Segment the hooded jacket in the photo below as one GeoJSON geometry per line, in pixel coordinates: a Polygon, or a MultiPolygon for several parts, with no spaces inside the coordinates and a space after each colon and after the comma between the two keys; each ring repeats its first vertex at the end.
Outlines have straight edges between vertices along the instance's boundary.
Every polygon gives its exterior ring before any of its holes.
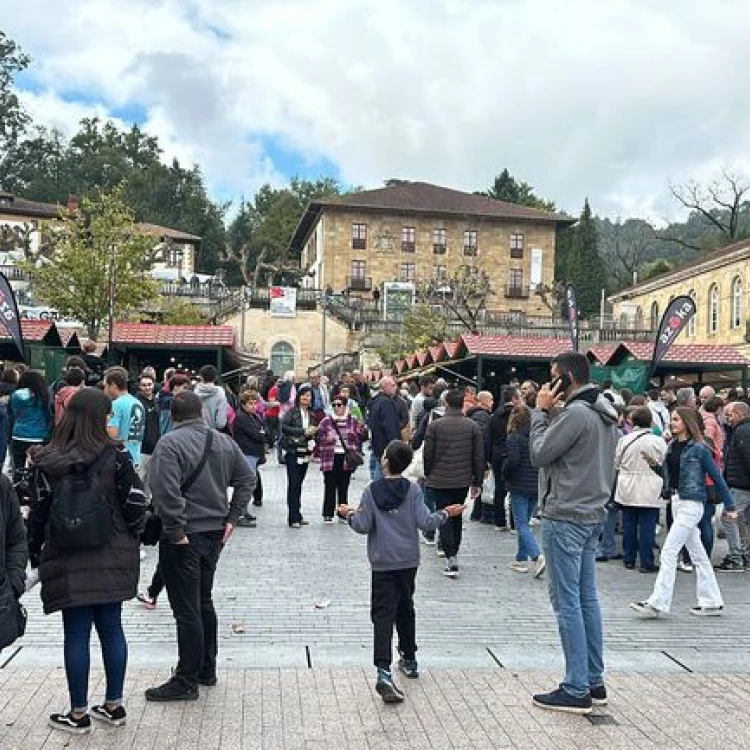
{"type": "Polygon", "coordinates": [[[195,387],[194,392],[201,399],[203,407],[203,418],[206,424],[211,428],[221,430],[227,426],[228,406],[226,395],[223,389],[213,383],[198,383],[195,387]]]}
{"type": "Polygon", "coordinates": [[[173,430],[161,438],[153,454],[149,471],[149,482],[156,514],[160,517],[167,540],[173,543],[180,541],[186,534],[222,530],[226,522],[235,525],[246,508],[256,483],[256,476],[233,439],[221,433],[213,433],[213,444],[204,469],[184,495],[181,487],[199,464],[206,446],[207,425],[199,418],[176,423],[173,430]],[[230,503],[227,498],[228,486],[235,487],[230,503]]]}
{"type": "Polygon", "coordinates": [[[614,477],[614,457],[619,435],[616,410],[594,385],[586,385],[571,393],[564,408],[552,417],[545,411],[536,408],[532,414],[530,445],[531,464],[541,469],[539,477],[539,497],[543,517],[554,520],[594,524],[604,520],[604,507],[610,496],[614,477]]]}
{"type": "Polygon", "coordinates": [[[350,527],[358,533],[368,535],[368,557],[373,571],[387,571],[418,568],[420,560],[420,548],[418,531],[433,532],[447,520],[448,516],[445,511],[430,512],[424,502],[422,493],[418,485],[400,477],[386,477],[370,484],[365,490],[359,506],[349,520],[350,527]]]}
{"type": "Polygon", "coordinates": [[[13,426],[12,437],[35,442],[42,442],[48,439],[50,435],[51,412],[49,406],[40,401],[28,388],[22,388],[15,391],[11,397],[11,407],[13,414],[13,426]]]}
{"type": "Polygon", "coordinates": [[[48,522],[56,483],[76,463],[89,464],[98,458],[75,447],[63,450],[51,445],[31,452],[34,470],[32,491],[35,499],[29,519],[29,555],[33,568],[38,565],[41,584],[41,597],[46,614],[74,607],[120,602],[133,598],[136,594],[139,572],[138,537],[145,515],[146,503],[141,484],[127,450],[120,448],[111,451],[111,456],[103,464],[99,474],[100,481],[112,503],[114,534],[108,543],[100,547],[81,550],[61,550],[56,548],[49,538],[48,522]]]}

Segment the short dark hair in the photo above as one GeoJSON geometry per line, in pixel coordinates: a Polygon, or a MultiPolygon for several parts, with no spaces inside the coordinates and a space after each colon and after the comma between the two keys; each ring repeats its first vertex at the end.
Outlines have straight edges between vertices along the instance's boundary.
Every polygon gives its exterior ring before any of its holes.
{"type": "Polygon", "coordinates": [[[174,422],[182,422],[187,420],[200,418],[202,415],[202,402],[199,396],[191,391],[183,391],[174,395],[171,406],[171,414],[174,422]]]}
{"type": "MultiPolygon", "coordinates": [[[[560,370],[569,374],[572,381],[580,385],[587,384],[590,378],[590,373],[589,362],[586,356],[580,353],[571,351],[560,354],[553,358],[551,364],[556,364],[560,370]]],[[[609,382],[611,388],[611,381],[605,381],[609,382]]]]}
{"type": "Polygon", "coordinates": [[[189,386],[191,381],[189,377],[182,373],[176,373],[171,376],[168,382],[169,390],[172,391],[175,387],[180,386],[189,386]]]}
{"type": "Polygon", "coordinates": [[[515,386],[507,385],[502,387],[500,394],[502,404],[509,404],[519,393],[519,389],[515,386]]]}
{"type": "Polygon", "coordinates": [[[651,428],[653,421],[651,409],[647,406],[638,406],[629,411],[629,418],[635,428],[651,428]]]}
{"type": "Polygon", "coordinates": [[[708,399],[704,402],[702,407],[704,411],[711,413],[715,413],[724,406],[724,401],[722,397],[715,395],[708,399]]]}
{"type": "Polygon", "coordinates": [[[423,375],[419,380],[419,387],[422,388],[433,385],[437,382],[437,378],[433,375],[423,375]]]}
{"type": "Polygon", "coordinates": [[[200,377],[204,382],[209,383],[216,383],[218,378],[218,371],[216,367],[212,365],[208,364],[201,367],[198,373],[200,377]]]}
{"type": "Polygon", "coordinates": [[[86,367],[85,361],[80,356],[76,355],[72,355],[66,359],[65,369],[78,368],[85,371],[86,367]]]}
{"type": "Polygon", "coordinates": [[[648,390],[647,394],[649,399],[653,401],[657,401],[659,399],[660,395],[660,390],[657,388],[652,388],[648,390]]]}
{"type": "Polygon", "coordinates": [[[85,380],[85,375],[84,371],[76,367],[72,367],[64,374],[64,381],[66,385],[75,386],[81,385],[85,380]]]}
{"type": "Polygon", "coordinates": [[[394,475],[401,474],[411,463],[413,459],[414,453],[411,447],[406,443],[400,440],[393,440],[387,446],[384,453],[384,457],[388,466],[389,473],[394,475]]]}
{"type": "Polygon", "coordinates": [[[454,388],[447,391],[444,398],[447,407],[462,409],[464,396],[462,391],[454,388]]]}
{"type": "Polygon", "coordinates": [[[17,370],[13,368],[6,368],[2,373],[0,377],[0,382],[16,385],[19,378],[19,374],[17,370]]]}
{"type": "Polygon", "coordinates": [[[122,368],[117,367],[109,370],[105,373],[105,385],[114,385],[119,391],[127,391],[127,378],[122,368]]]}

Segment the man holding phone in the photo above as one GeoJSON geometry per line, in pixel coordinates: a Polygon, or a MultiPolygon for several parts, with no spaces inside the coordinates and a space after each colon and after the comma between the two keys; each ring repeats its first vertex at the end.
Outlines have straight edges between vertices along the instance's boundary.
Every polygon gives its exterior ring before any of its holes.
{"type": "Polygon", "coordinates": [[[614,477],[614,455],[618,439],[617,412],[595,385],[589,384],[589,364],[585,356],[575,351],[558,355],[551,363],[552,383],[545,384],[538,394],[532,418],[530,446],[531,462],[540,469],[540,500],[542,523],[542,546],[547,564],[551,602],[556,615],[566,664],[565,678],[558,689],[534,696],[534,704],[542,708],[581,714],[591,713],[592,703],[603,706],[607,700],[604,677],[601,613],[596,589],[595,554],[614,477]]]}

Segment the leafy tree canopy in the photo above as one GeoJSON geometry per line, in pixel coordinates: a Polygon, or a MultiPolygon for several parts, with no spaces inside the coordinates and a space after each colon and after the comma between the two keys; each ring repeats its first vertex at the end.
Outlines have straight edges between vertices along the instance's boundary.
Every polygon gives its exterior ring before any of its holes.
{"type": "Polygon", "coordinates": [[[500,174],[496,176],[493,185],[486,191],[476,193],[487,197],[552,212],[557,211],[554,202],[538,197],[534,192],[533,187],[522,180],[518,180],[511,175],[506,167],[500,174]]]}

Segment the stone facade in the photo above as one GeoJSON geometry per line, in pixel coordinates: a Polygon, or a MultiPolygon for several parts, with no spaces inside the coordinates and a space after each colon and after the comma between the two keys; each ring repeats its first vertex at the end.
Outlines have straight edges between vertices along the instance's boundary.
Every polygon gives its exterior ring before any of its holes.
{"type": "Polygon", "coordinates": [[[446,216],[405,214],[362,209],[326,207],[306,243],[302,257],[302,266],[310,273],[305,282],[310,287],[324,288],[329,285],[336,293],[349,288],[351,293],[368,295],[388,281],[418,281],[431,278],[441,270],[448,275],[460,265],[476,265],[489,274],[493,292],[486,308],[493,311],[521,311],[530,315],[549,315],[549,310],[530,287],[532,279],[532,253],[540,258],[539,280],[546,285],[553,284],[556,231],[554,223],[477,217],[451,218],[446,216]],[[476,232],[476,256],[467,255],[464,248],[466,232],[476,232]],[[362,242],[354,243],[354,225],[364,225],[362,242]],[[435,242],[445,233],[445,253],[435,253],[435,242]],[[517,258],[511,257],[511,242],[516,244],[517,258]],[[364,279],[358,283],[353,277],[364,279]]]}
{"type": "Polygon", "coordinates": [[[628,289],[610,298],[616,320],[632,323],[637,327],[656,327],[671,299],[679,295],[690,295],[695,299],[697,311],[695,317],[681,335],[685,343],[722,344],[746,345],[750,278],[750,242],[745,241],[724,249],[707,254],[704,259],[628,289]]]}
{"type": "MultiPolygon", "coordinates": [[[[242,321],[240,313],[227,320],[225,324],[234,326],[237,336],[237,349],[268,358],[271,367],[275,346],[277,352],[287,350],[286,344],[290,347],[294,355],[293,367],[298,377],[307,376],[307,369],[320,364],[322,337],[322,316],[320,311],[298,311],[296,317],[290,318],[271,317],[268,310],[250,308],[245,311],[245,341],[241,342],[242,321]]],[[[352,333],[344,326],[327,315],[326,320],[326,356],[351,351],[356,348],[352,333]]]]}

